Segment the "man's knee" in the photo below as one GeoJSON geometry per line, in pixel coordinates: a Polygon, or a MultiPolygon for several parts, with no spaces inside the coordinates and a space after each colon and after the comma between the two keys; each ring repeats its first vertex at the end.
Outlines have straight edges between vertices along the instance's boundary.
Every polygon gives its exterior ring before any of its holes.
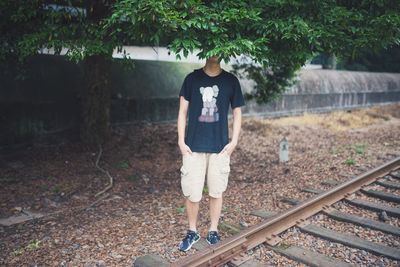
{"type": "Polygon", "coordinates": [[[200,203],[201,199],[202,199],[202,195],[188,195],[186,196],[185,194],[185,199],[191,203],[195,204],[198,203],[196,204],[200,203]]]}
{"type": "Polygon", "coordinates": [[[209,192],[210,201],[211,200],[215,200],[222,199],[223,195],[223,193],[215,193],[209,192]]]}

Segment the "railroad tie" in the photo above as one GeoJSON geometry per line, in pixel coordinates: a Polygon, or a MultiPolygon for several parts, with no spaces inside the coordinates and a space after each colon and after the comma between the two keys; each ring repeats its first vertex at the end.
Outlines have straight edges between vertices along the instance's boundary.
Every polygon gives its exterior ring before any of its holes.
{"type": "Polygon", "coordinates": [[[394,178],[396,179],[400,179],[400,173],[398,172],[394,173],[390,173],[389,175],[394,178]]]}
{"type": "Polygon", "coordinates": [[[374,220],[367,218],[350,214],[341,212],[337,210],[333,209],[330,209],[323,212],[333,219],[351,223],[372,229],[378,230],[382,232],[388,233],[393,235],[400,236],[400,228],[395,226],[374,220]]]}
{"type": "Polygon", "coordinates": [[[263,263],[250,259],[252,260],[247,261],[240,265],[238,266],[243,267],[266,267],[270,266],[263,263]]]}
{"type": "Polygon", "coordinates": [[[254,259],[250,256],[246,254],[244,254],[236,257],[228,263],[228,266],[233,267],[266,267],[265,263],[263,263],[254,259]]]}
{"type": "Polygon", "coordinates": [[[263,209],[261,209],[253,211],[249,214],[251,215],[267,219],[272,217],[277,214],[274,212],[267,211],[263,209]]]}
{"type": "Polygon", "coordinates": [[[326,181],[322,181],[321,184],[322,185],[335,186],[339,184],[341,182],[339,182],[335,180],[324,180],[326,181]]]}
{"type": "Polygon", "coordinates": [[[382,180],[378,180],[380,181],[376,181],[376,183],[387,188],[400,189],[400,183],[388,181],[382,180]]]}
{"type": "Polygon", "coordinates": [[[400,196],[395,194],[388,193],[381,191],[373,190],[369,190],[361,189],[360,191],[367,195],[384,200],[397,203],[400,203],[400,196]]]}
{"type": "Polygon", "coordinates": [[[219,228],[223,231],[227,232],[231,234],[236,234],[240,232],[242,228],[240,225],[237,225],[225,222],[221,222],[219,225],[219,228]]]}
{"type": "Polygon", "coordinates": [[[284,197],[280,199],[280,201],[291,205],[294,206],[295,206],[301,203],[302,202],[296,199],[284,197]]]}
{"type": "Polygon", "coordinates": [[[152,254],[147,255],[141,256],[137,258],[136,259],[134,263],[134,267],[151,267],[155,266],[160,267],[166,267],[170,266],[170,264],[162,258],[160,256],[152,254]]]}
{"type": "Polygon", "coordinates": [[[315,194],[319,194],[324,192],[324,191],[319,189],[313,188],[305,188],[301,190],[304,192],[306,192],[315,194]]]}
{"type": "Polygon", "coordinates": [[[319,253],[304,249],[300,247],[296,246],[292,246],[284,248],[277,246],[267,246],[274,251],[287,257],[288,258],[298,262],[300,262],[312,267],[318,267],[322,266],[327,267],[350,267],[355,265],[344,262],[336,260],[332,258],[319,253]]]}
{"type": "Polygon", "coordinates": [[[343,244],[347,246],[356,248],[370,252],[376,255],[380,255],[396,260],[400,260],[400,250],[398,249],[382,245],[369,241],[363,239],[353,235],[345,234],[311,224],[303,226],[298,227],[304,232],[327,240],[343,244]]]}
{"type": "Polygon", "coordinates": [[[201,238],[199,241],[194,244],[193,245],[192,247],[198,251],[199,251],[209,248],[210,246],[207,242],[205,238],[201,238]]]}
{"type": "Polygon", "coordinates": [[[359,199],[347,199],[346,197],[345,201],[354,206],[355,206],[379,212],[384,211],[389,215],[395,217],[400,217],[400,209],[384,205],[379,204],[372,202],[366,201],[359,199]]]}

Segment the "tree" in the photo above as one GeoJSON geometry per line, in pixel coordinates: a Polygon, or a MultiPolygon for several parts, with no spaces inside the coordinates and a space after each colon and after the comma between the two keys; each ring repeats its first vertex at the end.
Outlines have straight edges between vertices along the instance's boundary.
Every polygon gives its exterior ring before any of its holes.
{"type": "Polygon", "coordinates": [[[339,64],[338,64],[341,69],[376,72],[400,72],[400,45],[396,45],[387,49],[383,49],[377,52],[365,49],[361,50],[355,58],[343,58],[339,59],[339,64]]]}
{"type": "Polygon", "coordinates": [[[16,57],[21,62],[45,48],[53,49],[55,54],[60,54],[63,48],[67,50],[66,55],[69,59],[83,62],[85,77],[84,89],[81,95],[81,128],[80,132],[83,142],[97,144],[103,142],[109,133],[109,125],[111,96],[110,91],[110,63],[116,40],[110,33],[110,29],[104,27],[106,18],[111,16],[112,1],[105,0],[101,1],[45,1],[41,0],[23,1],[11,1],[1,1],[0,6],[2,19],[1,24],[2,36],[0,37],[1,43],[0,60],[6,63],[16,57]]]}
{"type": "Polygon", "coordinates": [[[185,56],[198,49],[200,58],[206,58],[213,55],[220,55],[226,62],[231,56],[246,55],[254,61],[238,65],[237,70],[242,70],[244,75],[256,80],[258,85],[250,96],[260,101],[267,101],[284,89],[288,78],[311,57],[316,53],[321,52],[338,55],[355,55],[360,48],[382,49],[400,41],[400,3],[396,0],[363,1],[353,0],[323,0],[319,1],[285,0],[232,1],[228,0],[210,1],[188,0],[97,0],[52,0],[33,0],[29,1],[5,0],[0,3],[1,16],[0,61],[6,62],[15,56],[21,60],[37,53],[42,48],[52,48],[56,54],[60,54],[64,48],[69,59],[84,62],[87,83],[82,98],[82,119],[81,136],[83,141],[100,144],[107,139],[109,128],[110,90],[110,64],[114,48],[122,51],[124,45],[141,45],[168,46],[179,58],[181,53],[185,56]]]}
{"type": "Polygon", "coordinates": [[[255,99],[259,102],[267,102],[277,97],[287,86],[292,84],[291,79],[295,76],[295,72],[309,59],[317,54],[321,53],[349,58],[354,58],[362,51],[368,50],[373,51],[388,48],[394,44],[400,44],[400,1],[343,1],[257,1],[262,11],[262,24],[257,27],[268,39],[269,54],[263,56],[268,60],[261,65],[247,64],[249,63],[239,64],[234,68],[238,73],[242,72],[247,78],[252,79],[256,82],[255,90],[247,96],[255,99]]]}

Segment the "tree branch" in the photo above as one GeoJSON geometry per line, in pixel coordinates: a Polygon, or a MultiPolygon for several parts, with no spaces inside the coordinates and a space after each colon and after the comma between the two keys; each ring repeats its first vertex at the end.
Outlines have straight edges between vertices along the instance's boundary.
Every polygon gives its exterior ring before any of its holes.
{"type": "Polygon", "coordinates": [[[109,179],[109,185],[101,191],[97,193],[96,193],[95,197],[99,197],[98,196],[104,193],[113,187],[113,178],[108,171],[99,166],[99,162],[102,155],[103,150],[101,145],[99,145],[99,153],[97,158],[96,161],[95,165],[97,169],[98,169],[105,174],[109,179]]]}

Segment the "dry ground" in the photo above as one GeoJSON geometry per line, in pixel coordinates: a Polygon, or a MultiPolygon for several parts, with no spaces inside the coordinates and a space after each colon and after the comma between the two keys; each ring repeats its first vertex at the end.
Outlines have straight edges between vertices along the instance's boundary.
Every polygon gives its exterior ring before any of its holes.
{"type": "MultiPolygon", "coordinates": [[[[0,219],[26,211],[35,211],[45,214],[57,213],[39,219],[8,227],[0,227],[0,265],[11,266],[131,266],[136,257],[155,252],[171,262],[187,255],[177,250],[177,245],[187,228],[180,188],[180,171],[181,162],[175,123],[143,124],[114,128],[112,139],[105,147],[100,163],[115,179],[115,185],[105,198],[89,209],[81,209],[96,200],[93,195],[107,185],[109,179],[94,166],[98,151],[89,149],[75,143],[65,143],[55,146],[36,145],[30,148],[17,150],[0,156],[0,219]]],[[[322,180],[344,181],[368,169],[400,156],[400,104],[354,111],[276,119],[243,118],[242,130],[239,143],[231,158],[231,171],[229,185],[225,197],[221,221],[236,224],[241,222],[251,226],[261,220],[248,214],[253,210],[261,208],[272,211],[282,211],[290,206],[279,201],[282,196],[304,200],[312,195],[301,192],[305,186],[323,189],[328,187],[320,184],[322,180]],[[278,160],[278,143],[285,135],[289,141],[289,162],[281,165],[278,160]]],[[[204,237],[209,222],[208,211],[208,199],[205,194],[202,202],[199,221],[199,230],[204,237]]],[[[270,264],[284,266],[286,261],[270,256],[270,264]]],[[[222,231],[223,238],[230,234],[222,231]]],[[[266,255],[275,255],[266,251],[266,255]]]]}

